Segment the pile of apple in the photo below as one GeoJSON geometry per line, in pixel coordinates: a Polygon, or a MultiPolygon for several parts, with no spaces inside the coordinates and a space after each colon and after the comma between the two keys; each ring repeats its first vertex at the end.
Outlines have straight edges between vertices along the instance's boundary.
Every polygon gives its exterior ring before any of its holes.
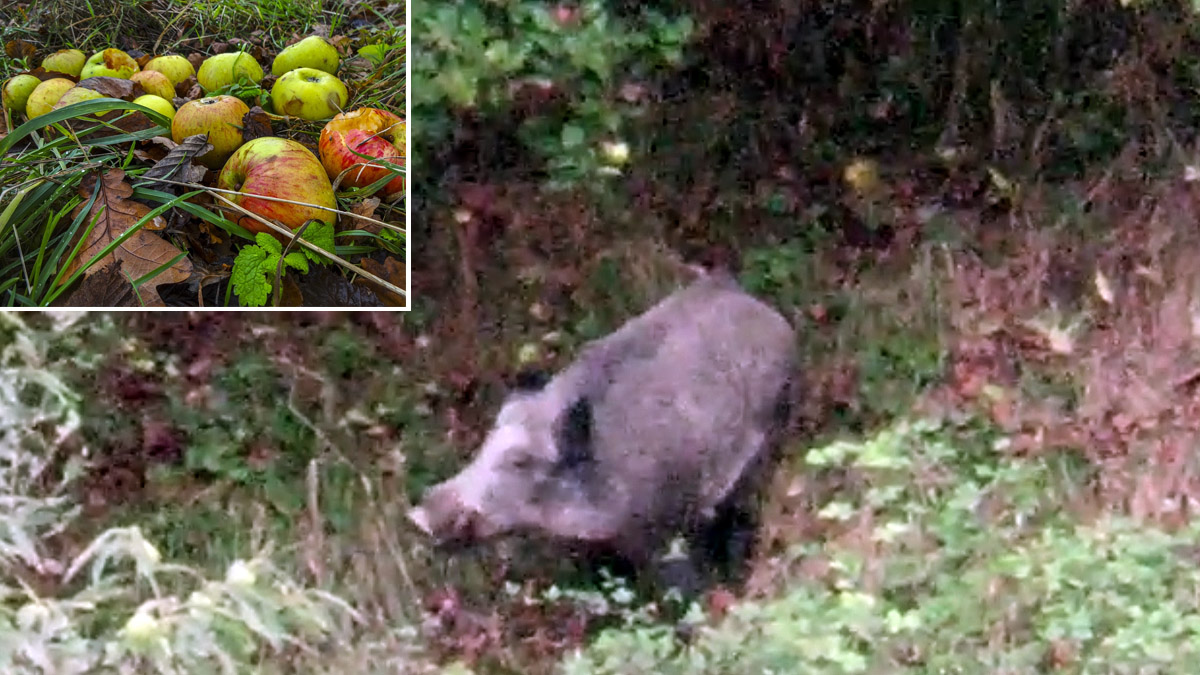
{"type": "MultiPolygon", "coordinates": [[[[406,154],[404,120],[389,111],[366,107],[341,113],[350,97],[346,85],[335,75],[340,61],[335,47],[319,36],[310,36],[283,49],[273,61],[271,71],[277,78],[271,90],[271,106],[278,115],[313,121],[329,119],[319,136],[319,159],[300,142],[276,137],[260,137],[245,143],[242,122],[250,107],[234,95],[209,95],[174,106],[176,86],[193,76],[206,95],[238,81],[262,82],[264,68],[247,52],[220,53],[203,60],[197,72],[187,58],[179,55],[157,56],[141,65],[127,53],[111,47],[86,58],[80,49],[61,50],[44,58],[41,68],[50,73],[64,75],[44,80],[31,74],[15,75],[2,88],[3,106],[14,115],[22,111],[30,120],[66,105],[102,97],[98,92],[76,83],[91,77],[114,77],[136,81],[147,93],[132,100],[171,119],[171,135],[177,143],[192,135],[206,134],[212,150],[196,158],[199,163],[218,173],[217,188],[238,192],[228,198],[261,218],[275,219],[293,229],[314,218],[332,224],[335,213],[323,209],[255,198],[260,195],[331,208],[336,207],[332,182],[340,178],[343,186],[365,187],[389,175],[388,167],[368,165],[372,157],[403,165],[406,154]]],[[[385,199],[397,199],[404,191],[403,177],[396,177],[379,191],[385,199]]],[[[251,232],[271,231],[253,218],[241,217],[237,223],[251,232]]]]}

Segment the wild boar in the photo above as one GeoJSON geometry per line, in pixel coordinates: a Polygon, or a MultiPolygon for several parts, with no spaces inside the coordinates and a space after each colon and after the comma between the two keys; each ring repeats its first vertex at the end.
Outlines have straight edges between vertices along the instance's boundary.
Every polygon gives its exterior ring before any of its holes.
{"type": "Polygon", "coordinates": [[[459,474],[429,489],[420,504],[409,511],[409,519],[440,544],[478,542],[509,533],[530,532],[572,542],[602,544],[639,570],[655,562],[674,537],[682,535],[698,566],[726,556],[712,548],[730,545],[730,541],[713,541],[714,526],[753,525],[753,504],[785,419],[797,357],[794,330],[778,312],[746,293],[729,274],[711,273],[676,291],[611,334],[585,345],[576,360],[552,378],[522,383],[506,400],[475,458],[459,474]]]}

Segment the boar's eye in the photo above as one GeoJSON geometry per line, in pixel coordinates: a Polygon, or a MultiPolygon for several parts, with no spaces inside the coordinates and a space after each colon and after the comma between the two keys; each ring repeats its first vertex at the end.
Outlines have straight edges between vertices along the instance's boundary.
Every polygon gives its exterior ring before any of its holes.
{"type": "Polygon", "coordinates": [[[527,471],[533,468],[536,464],[537,458],[529,454],[520,454],[513,458],[510,464],[513,468],[519,471],[527,471]]]}

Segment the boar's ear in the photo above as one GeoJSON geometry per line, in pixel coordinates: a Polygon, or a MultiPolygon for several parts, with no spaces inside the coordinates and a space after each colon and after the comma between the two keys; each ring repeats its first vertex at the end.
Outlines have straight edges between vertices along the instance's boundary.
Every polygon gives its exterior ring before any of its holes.
{"type": "Polygon", "coordinates": [[[566,469],[592,460],[592,408],[589,400],[581,397],[574,402],[559,418],[556,440],[559,448],[560,462],[566,469]]]}
{"type": "Polygon", "coordinates": [[[550,379],[549,374],[543,370],[530,368],[524,368],[516,373],[513,379],[511,387],[514,392],[519,393],[530,393],[538,391],[544,388],[550,379]]]}

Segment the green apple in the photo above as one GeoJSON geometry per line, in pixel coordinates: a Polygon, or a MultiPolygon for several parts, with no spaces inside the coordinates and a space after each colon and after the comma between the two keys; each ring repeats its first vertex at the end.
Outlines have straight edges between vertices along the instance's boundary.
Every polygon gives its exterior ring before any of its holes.
{"type": "Polygon", "coordinates": [[[28,118],[32,119],[51,111],[53,107],[66,92],[76,86],[74,81],[64,78],[55,78],[41,82],[31,93],[26,104],[26,113],[28,118]]]}
{"type": "Polygon", "coordinates": [[[78,49],[63,49],[45,57],[40,66],[46,70],[66,74],[78,78],[87,60],[86,54],[78,49]]]}
{"type": "Polygon", "coordinates": [[[54,105],[52,109],[58,109],[75,103],[102,98],[103,94],[91,89],[75,86],[65,92],[54,105]]]}
{"type": "Polygon", "coordinates": [[[168,100],[172,99],[175,94],[175,90],[174,86],[168,77],[161,72],[148,70],[144,70],[133,75],[130,80],[140,84],[145,92],[162,98],[168,100]]]}
{"type": "Polygon", "coordinates": [[[238,98],[226,95],[191,100],[181,106],[175,114],[171,126],[172,138],[178,144],[191,135],[207,133],[209,142],[214,149],[196,158],[202,165],[217,171],[229,156],[244,142],[242,126],[244,117],[249,111],[249,107],[238,98]]]}
{"type": "MultiPolygon", "coordinates": [[[[275,137],[260,137],[245,143],[229,159],[219,174],[217,186],[222,189],[233,190],[239,194],[227,196],[230,200],[249,211],[267,219],[274,219],[294,230],[310,219],[316,219],[332,225],[336,219],[336,213],[316,206],[336,208],[334,192],[322,164],[311,151],[297,141],[275,137]],[[260,199],[254,195],[267,196],[299,202],[298,204],[260,199]]],[[[252,232],[275,232],[252,218],[234,212],[230,217],[243,227],[252,232]]]]}
{"type": "Polygon", "coordinates": [[[332,74],[336,74],[339,63],[339,57],[336,48],[326,40],[316,35],[312,35],[284,48],[273,61],[271,71],[273,75],[280,76],[289,71],[303,67],[316,69],[332,74]]]}
{"type": "Polygon", "coordinates": [[[12,112],[14,116],[25,111],[26,104],[33,91],[41,84],[41,80],[34,76],[26,74],[13,76],[6,82],[0,92],[0,99],[4,108],[12,112]]]}
{"type": "Polygon", "coordinates": [[[79,76],[81,80],[97,76],[106,76],[127,79],[140,70],[136,61],[121,49],[109,48],[95,54],[88,58],[83,67],[79,76]]]}
{"type": "Polygon", "coordinates": [[[276,113],[297,117],[307,120],[321,120],[330,118],[345,108],[348,98],[348,91],[344,84],[335,76],[320,70],[302,67],[288,72],[277,79],[271,91],[271,102],[276,113]]]}
{"type": "Polygon", "coordinates": [[[135,104],[141,105],[156,111],[173,120],[176,111],[173,105],[166,99],[156,95],[150,94],[146,94],[135,98],[132,102],[135,104]]]}
{"type": "Polygon", "coordinates": [[[211,92],[235,82],[244,77],[257,84],[261,81],[265,72],[251,54],[244,52],[234,52],[211,56],[202,63],[197,74],[197,80],[206,92],[211,92]]]}
{"type": "Polygon", "coordinates": [[[156,57],[147,62],[143,70],[160,72],[167,76],[173,86],[177,85],[195,74],[195,69],[186,57],[178,55],[165,55],[156,57]]]}

